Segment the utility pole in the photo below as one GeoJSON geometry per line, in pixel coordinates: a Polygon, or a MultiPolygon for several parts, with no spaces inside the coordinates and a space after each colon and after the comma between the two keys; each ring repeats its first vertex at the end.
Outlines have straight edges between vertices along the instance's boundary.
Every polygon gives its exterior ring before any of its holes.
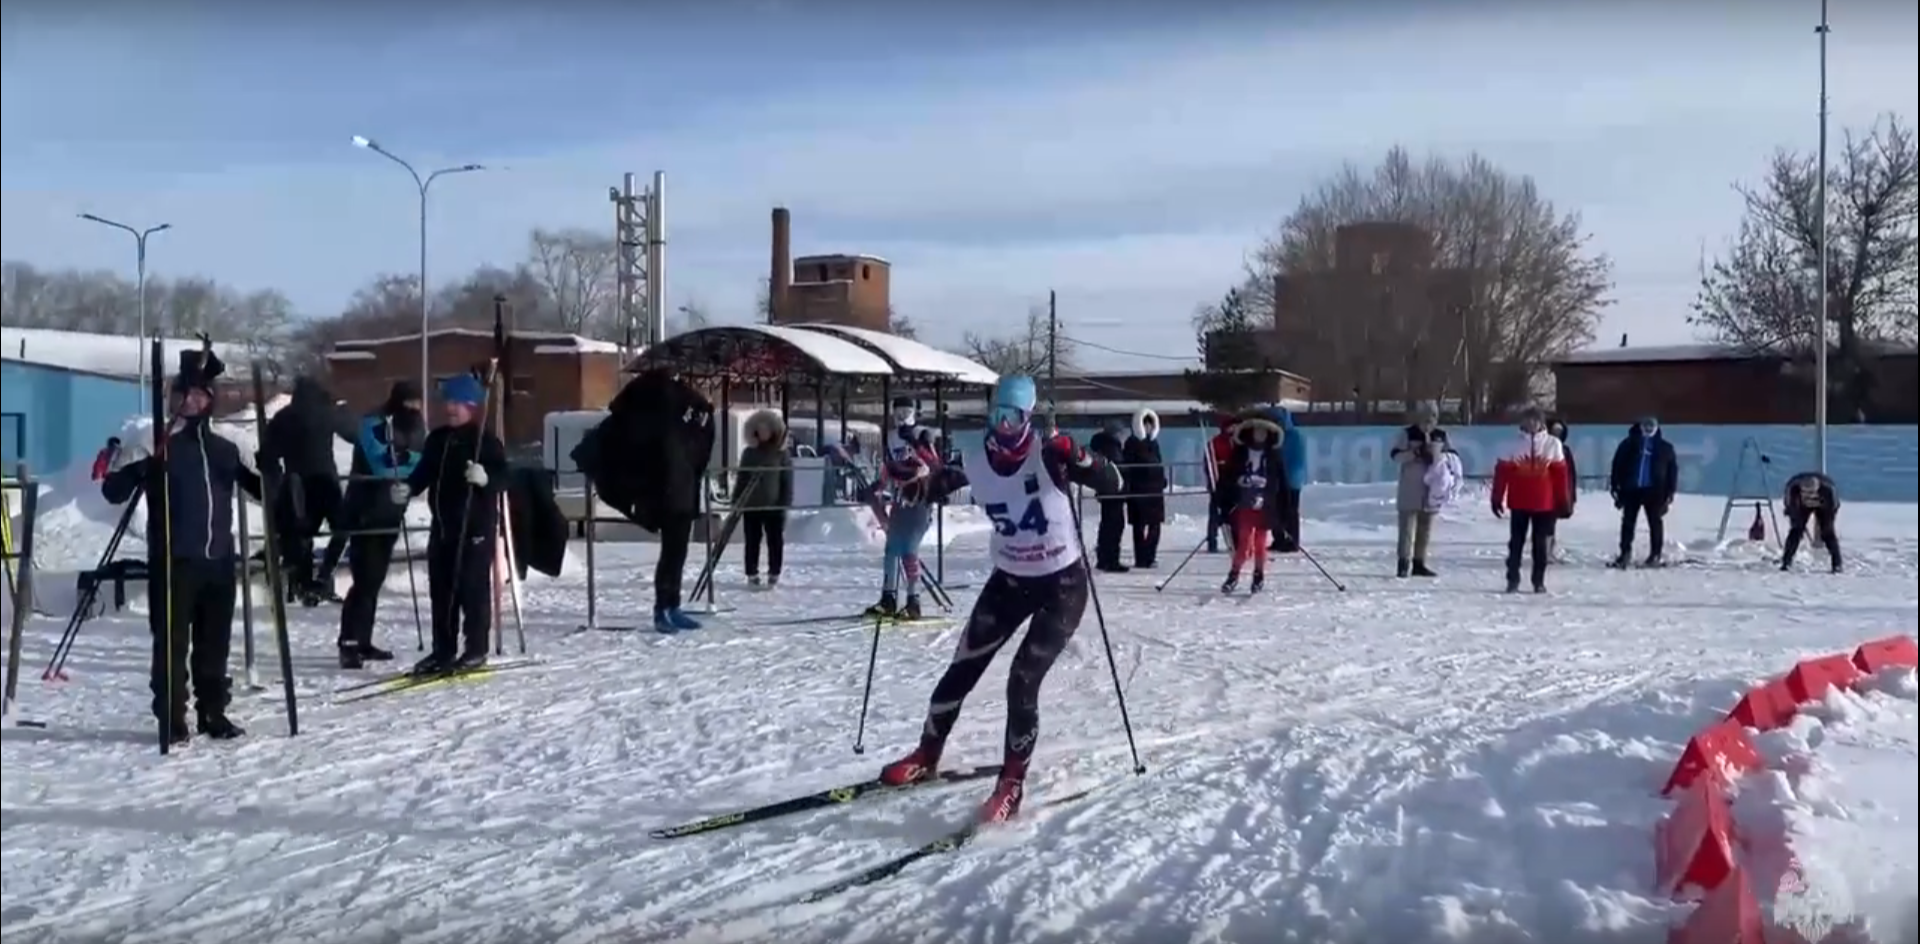
{"type": "Polygon", "coordinates": [[[1048,305],[1047,350],[1047,403],[1048,427],[1050,431],[1057,428],[1057,392],[1058,346],[1059,341],[1057,307],[1057,292],[1050,290],[1048,305]]]}
{"type": "Polygon", "coordinates": [[[1829,250],[1827,194],[1828,160],[1828,103],[1827,52],[1829,30],[1828,17],[1828,0],[1821,0],[1821,19],[1817,28],[1819,53],[1819,119],[1816,204],[1818,216],[1818,270],[1815,288],[1817,295],[1815,439],[1816,470],[1823,474],[1827,472],[1829,373],[1829,250]]]}

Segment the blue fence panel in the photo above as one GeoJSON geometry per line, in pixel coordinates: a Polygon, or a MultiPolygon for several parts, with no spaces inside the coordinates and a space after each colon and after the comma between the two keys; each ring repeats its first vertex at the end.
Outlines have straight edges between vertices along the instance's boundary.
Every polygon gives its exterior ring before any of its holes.
{"type": "MultiPolygon", "coordinates": [[[[1743,443],[1751,438],[1772,461],[1769,474],[1776,489],[1791,474],[1813,468],[1813,427],[1787,425],[1685,425],[1663,427],[1663,434],[1674,446],[1681,466],[1681,488],[1686,493],[1713,495],[1753,492],[1759,488],[1757,472],[1749,467],[1742,482],[1735,483],[1743,443]]],[[[1920,502],[1920,426],[1845,425],[1829,427],[1828,468],[1848,501],[1920,502]]],[[[1393,481],[1397,471],[1388,453],[1402,426],[1357,426],[1353,427],[1307,427],[1300,430],[1307,440],[1311,482],[1361,484],[1393,481]]],[[[1495,458],[1519,435],[1512,425],[1451,427],[1447,429],[1469,475],[1490,475],[1495,458]]],[[[1174,482],[1180,487],[1202,487],[1201,466],[1213,429],[1176,428],[1163,431],[1160,445],[1174,482]]],[[[1573,428],[1568,445],[1583,478],[1607,475],[1615,448],[1626,433],[1626,427],[1573,428]]],[[[1093,429],[1072,429],[1075,439],[1084,443],[1093,429]]]]}

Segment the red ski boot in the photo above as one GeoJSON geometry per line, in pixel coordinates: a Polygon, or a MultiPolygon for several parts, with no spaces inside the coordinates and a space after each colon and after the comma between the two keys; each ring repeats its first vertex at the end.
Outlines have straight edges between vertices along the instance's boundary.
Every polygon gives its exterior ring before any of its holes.
{"type": "Polygon", "coordinates": [[[1023,780],[1003,775],[998,781],[993,791],[982,806],[979,813],[979,821],[983,823],[1004,823],[1018,816],[1024,795],[1024,785],[1023,780]]]}
{"type": "Polygon", "coordinates": [[[936,776],[939,762],[939,751],[922,745],[904,757],[884,767],[878,778],[883,785],[895,787],[904,786],[929,780],[936,776]]]}

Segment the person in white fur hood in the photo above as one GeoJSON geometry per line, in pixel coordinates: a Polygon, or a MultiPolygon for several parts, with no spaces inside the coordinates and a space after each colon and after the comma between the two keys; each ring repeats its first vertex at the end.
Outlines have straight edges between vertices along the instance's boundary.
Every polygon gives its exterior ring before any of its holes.
{"type": "Polygon", "coordinates": [[[1133,414],[1131,435],[1123,446],[1121,470],[1124,481],[1128,516],[1132,529],[1134,567],[1149,568],[1155,567],[1162,526],[1165,520],[1165,497],[1168,481],[1158,437],[1161,428],[1159,418],[1153,410],[1142,407],[1133,414]]]}

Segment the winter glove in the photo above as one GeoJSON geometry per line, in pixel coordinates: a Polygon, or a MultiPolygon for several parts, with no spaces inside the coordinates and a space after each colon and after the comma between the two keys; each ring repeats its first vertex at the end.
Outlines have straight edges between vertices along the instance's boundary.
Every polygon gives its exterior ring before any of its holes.
{"type": "Polygon", "coordinates": [[[1502,504],[1496,503],[1491,506],[1492,514],[1497,518],[1502,518],[1505,516],[1506,510],[1502,504]]]}
{"type": "Polygon", "coordinates": [[[1612,492],[1611,495],[1616,510],[1623,510],[1625,503],[1619,492],[1612,492]]]}
{"type": "Polygon", "coordinates": [[[478,463],[470,461],[465,466],[464,478],[467,483],[476,488],[484,488],[488,485],[489,479],[485,469],[478,463]]]}
{"type": "Polygon", "coordinates": [[[396,482],[390,486],[389,495],[393,504],[404,505],[408,503],[412,495],[410,487],[404,482],[396,482]]]}

